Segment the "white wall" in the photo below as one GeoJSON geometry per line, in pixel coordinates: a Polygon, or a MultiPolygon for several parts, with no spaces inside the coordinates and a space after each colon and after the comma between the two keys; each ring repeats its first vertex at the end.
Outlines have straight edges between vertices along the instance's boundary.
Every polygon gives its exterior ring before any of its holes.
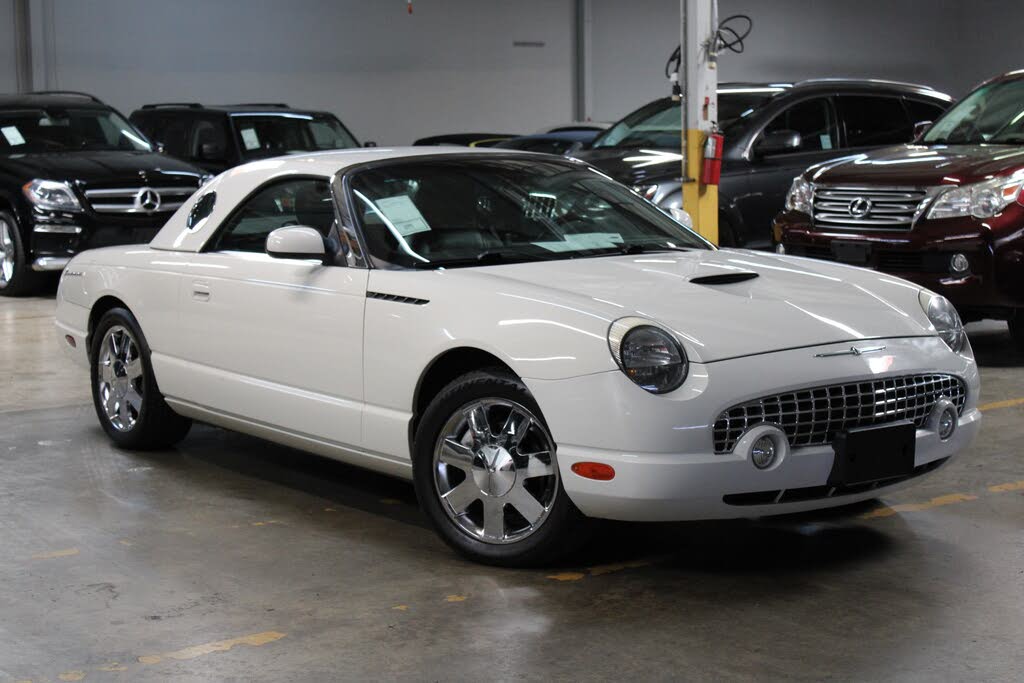
{"type": "Polygon", "coordinates": [[[14,92],[17,87],[15,38],[14,25],[14,0],[0,0],[0,93],[14,92]]]}
{"type": "Polygon", "coordinates": [[[54,3],[54,54],[46,56],[56,64],[54,82],[35,85],[89,91],[126,111],[152,101],[198,101],[208,103],[278,101],[335,111],[360,139],[392,144],[407,143],[420,136],[459,131],[524,132],[572,118],[572,0],[519,0],[503,3],[478,0],[416,0],[411,17],[403,0],[246,0],[106,0],[97,3],[74,0],[36,0],[36,6],[54,3]],[[513,41],[544,42],[544,47],[513,47],[513,41]]]}

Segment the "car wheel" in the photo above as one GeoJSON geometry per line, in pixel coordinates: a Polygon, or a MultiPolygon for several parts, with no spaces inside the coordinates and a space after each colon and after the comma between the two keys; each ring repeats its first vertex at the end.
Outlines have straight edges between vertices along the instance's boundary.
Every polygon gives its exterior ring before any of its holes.
{"type": "Polygon", "coordinates": [[[414,441],[414,480],[419,501],[435,529],[450,546],[474,560],[502,566],[527,566],[547,563],[577,548],[586,538],[587,521],[566,494],[560,480],[555,445],[534,399],[519,378],[498,370],[468,373],[451,383],[430,403],[417,429],[414,441]]]}
{"type": "Polygon", "coordinates": [[[167,448],[184,438],[191,426],[191,420],[178,415],[165,402],[156,383],[150,361],[150,350],[134,316],[124,308],[115,308],[103,314],[93,333],[90,351],[91,379],[94,405],[101,425],[116,445],[125,448],[143,450],[167,448]]]}
{"type": "Polygon", "coordinates": [[[1024,309],[1018,309],[1013,317],[1008,322],[1010,334],[1018,349],[1024,351],[1024,309]]]}
{"type": "Polygon", "coordinates": [[[38,289],[42,282],[41,274],[31,270],[24,243],[19,232],[16,220],[12,214],[5,212],[0,212],[0,295],[7,296],[18,296],[32,293],[38,289]]]}

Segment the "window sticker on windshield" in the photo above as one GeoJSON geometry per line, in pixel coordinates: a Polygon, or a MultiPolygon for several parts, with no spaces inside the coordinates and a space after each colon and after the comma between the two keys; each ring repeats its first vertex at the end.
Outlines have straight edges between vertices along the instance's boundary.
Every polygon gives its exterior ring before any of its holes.
{"type": "Polygon", "coordinates": [[[260,148],[260,140],[254,128],[245,128],[240,131],[244,146],[245,146],[246,150],[254,150],[260,148]]]}
{"type": "Polygon", "coordinates": [[[411,199],[406,194],[378,199],[374,202],[380,212],[402,237],[418,233],[431,231],[430,227],[411,199]]]}
{"type": "Polygon", "coordinates": [[[16,146],[25,144],[25,140],[16,126],[7,126],[0,128],[0,131],[10,146],[16,146]]]}
{"type": "Polygon", "coordinates": [[[618,233],[580,233],[564,235],[564,240],[556,241],[534,242],[533,245],[555,252],[561,252],[581,250],[613,248],[624,243],[623,237],[618,233]]]}
{"type": "Polygon", "coordinates": [[[825,134],[819,136],[821,149],[826,150],[832,149],[832,143],[830,135],[825,134]]]}

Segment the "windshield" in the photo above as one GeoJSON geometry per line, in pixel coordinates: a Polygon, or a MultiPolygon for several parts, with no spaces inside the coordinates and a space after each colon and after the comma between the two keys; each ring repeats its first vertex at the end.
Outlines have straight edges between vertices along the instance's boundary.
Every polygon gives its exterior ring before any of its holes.
{"type": "Polygon", "coordinates": [[[978,144],[982,143],[999,144],[1024,144],[1024,79],[1006,81],[999,81],[980,87],[955,105],[930,128],[921,141],[926,144],[978,144]]]}
{"type": "Polygon", "coordinates": [[[401,162],[359,172],[350,183],[355,206],[370,253],[376,264],[412,268],[454,267],[686,249],[710,249],[710,244],[631,191],[585,165],[558,160],[540,161],[536,158],[506,158],[458,159],[401,162]]]}
{"type": "Polygon", "coordinates": [[[290,113],[238,114],[232,116],[240,149],[247,160],[278,156],[292,153],[357,147],[358,143],[336,117],[324,114],[302,114],[290,113]]]}
{"type": "MultiPolygon", "coordinates": [[[[593,144],[593,148],[610,147],[649,147],[678,149],[682,147],[681,127],[682,129],[680,103],[666,98],[649,104],[632,113],[603,133],[593,144]]],[[[744,91],[719,91],[718,96],[719,127],[724,131],[752,114],[781,89],[752,88],[744,91]]]]}
{"type": "Polygon", "coordinates": [[[115,111],[101,109],[47,108],[29,108],[0,111],[0,153],[7,155],[75,151],[153,151],[146,137],[115,111]]]}

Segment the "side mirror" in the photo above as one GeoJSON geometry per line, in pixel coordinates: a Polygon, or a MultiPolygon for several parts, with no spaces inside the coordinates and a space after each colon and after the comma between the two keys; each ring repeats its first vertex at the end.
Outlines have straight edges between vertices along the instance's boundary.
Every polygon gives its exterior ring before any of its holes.
{"type": "Polygon", "coordinates": [[[363,147],[367,148],[371,148],[379,146],[377,145],[379,144],[375,141],[370,140],[363,142],[363,147]]]}
{"type": "Polygon", "coordinates": [[[222,146],[216,143],[203,143],[200,147],[200,159],[207,161],[213,161],[222,160],[224,156],[224,150],[222,146]]]}
{"type": "Polygon", "coordinates": [[[756,146],[756,150],[759,154],[768,155],[788,152],[798,150],[802,144],[802,137],[797,131],[789,130],[778,130],[764,135],[760,141],[756,146]]]}
{"type": "Polygon", "coordinates": [[[920,121],[914,124],[913,131],[913,140],[917,141],[931,128],[933,121],[925,121],[920,121]]]}
{"type": "Polygon", "coordinates": [[[323,263],[327,257],[323,238],[319,232],[313,228],[302,226],[287,226],[276,229],[269,234],[266,241],[266,253],[274,258],[295,259],[314,259],[323,263]]]}
{"type": "Polygon", "coordinates": [[[673,219],[687,228],[692,229],[693,227],[692,218],[688,212],[681,208],[675,207],[669,209],[669,213],[673,219]]]}

